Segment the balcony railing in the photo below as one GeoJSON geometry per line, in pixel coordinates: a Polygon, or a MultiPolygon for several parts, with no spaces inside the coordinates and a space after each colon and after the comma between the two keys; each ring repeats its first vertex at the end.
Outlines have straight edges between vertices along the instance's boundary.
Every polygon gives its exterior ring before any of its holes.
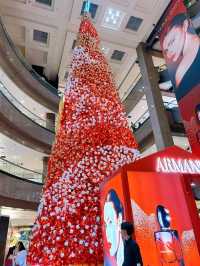
{"type": "MultiPolygon", "coordinates": [[[[26,107],[12,95],[2,82],[0,80],[0,91],[8,100],[13,105],[22,113],[30,119],[41,126],[45,128],[46,128],[46,120],[43,119],[35,114],[26,107]]],[[[50,129],[47,129],[53,132],[55,132],[50,129]]]]}
{"type": "Polygon", "coordinates": [[[15,177],[21,178],[25,180],[33,181],[38,183],[42,183],[43,182],[43,178],[42,173],[37,172],[23,167],[7,160],[2,158],[0,158],[0,170],[12,175],[17,176],[15,177]]]}
{"type": "Polygon", "coordinates": [[[2,31],[2,35],[6,40],[8,44],[14,53],[15,55],[24,67],[29,71],[33,78],[40,82],[42,86],[43,86],[54,94],[57,95],[58,95],[58,92],[56,88],[54,87],[49,83],[34,70],[31,66],[26,60],[21,53],[15,46],[8,33],[3,23],[1,17],[0,20],[0,34],[2,31]]]}
{"type": "MultiPolygon", "coordinates": [[[[136,122],[131,124],[131,127],[134,133],[135,132],[150,118],[150,116],[149,112],[147,109],[139,118],[136,122]]],[[[177,107],[177,102],[175,98],[173,101],[169,102],[164,102],[164,105],[166,109],[167,110],[177,107]]]]}
{"type": "Polygon", "coordinates": [[[122,102],[126,100],[127,96],[128,97],[132,90],[134,90],[134,88],[140,80],[142,77],[141,73],[139,73],[135,78],[130,87],[128,87],[128,88],[124,93],[122,98],[122,102]]]}

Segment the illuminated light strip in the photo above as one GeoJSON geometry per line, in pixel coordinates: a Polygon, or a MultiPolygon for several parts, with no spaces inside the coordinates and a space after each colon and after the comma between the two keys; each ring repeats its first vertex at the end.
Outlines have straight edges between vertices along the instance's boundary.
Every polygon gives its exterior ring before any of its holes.
{"type": "Polygon", "coordinates": [[[90,5],[91,5],[90,1],[86,1],[85,7],[84,11],[87,13],[91,12],[90,11],[90,5]]]}
{"type": "Polygon", "coordinates": [[[156,163],[156,170],[157,172],[170,173],[175,173],[194,174],[200,174],[200,160],[186,159],[177,159],[165,157],[164,158],[158,157],[156,163]]]}

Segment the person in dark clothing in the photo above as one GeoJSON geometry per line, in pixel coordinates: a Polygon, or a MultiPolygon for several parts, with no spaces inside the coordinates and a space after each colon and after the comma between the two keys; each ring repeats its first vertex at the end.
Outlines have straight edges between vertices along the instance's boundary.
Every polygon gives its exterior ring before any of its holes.
{"type": "Polygon", "coordinates": [[[143,264],[139,246],[138,245],[132,238],[133,230],[134,232],[133,224],[132,224],[128,222],[123,222],[121,225],[121,232],[122,238],[124,242],[124,261],[122,265],[123,266],[143,266],[143,264]]]}

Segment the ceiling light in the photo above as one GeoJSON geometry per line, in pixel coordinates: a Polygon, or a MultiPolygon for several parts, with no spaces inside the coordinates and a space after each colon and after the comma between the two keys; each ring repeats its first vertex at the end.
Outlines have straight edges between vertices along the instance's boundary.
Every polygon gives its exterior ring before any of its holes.
{"type": "Polygon", "coordinates": [[[119,10],[117,10],[113,8],[110,7],[106,9],[104,17],[102,22],[102,26],[108,28],[115,30],[119,30],[120,27],[122,22],[125,15],[125,13],[119,10]]]}
{"type": "Polygon", "coordinates": [[[118,17],[120,16],[120,12],[118,10],[116,13],[117,18],[118,17]]]}
{"type": "Polygon", "coordinates": [[[101,49],[102,51],[105,55],[109,55],[108,54],[110,50],[110,48],[104,46],[103,45],[101,49]]]}
{"type": "Polygon", "coordinates": [[[191,182],[190,186],[191,184],[191,187],[196,187],[196,184],[193,182],[191,182]]]}

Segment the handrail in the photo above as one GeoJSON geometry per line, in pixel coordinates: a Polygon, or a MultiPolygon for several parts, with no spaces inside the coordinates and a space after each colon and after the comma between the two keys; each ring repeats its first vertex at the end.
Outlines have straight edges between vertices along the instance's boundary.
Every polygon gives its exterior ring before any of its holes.
{"type": "Polygon", "coordinates": [[[5,159],[1,157],[0,156],[0,160],[4,161],[5,162],[13,165],[14,166],[22,168],[21,169],[29,171],[36,174],[42,174],[42,173],[29,169],[24,167],[20,165],[5,159]]]}
{"type": "Polygon", "coordinates": [[[132,128],[134,132],[138,130],[150,117],[149,111],[147,111],[149,110],[145,111],[145,113],[143,113],[140,117],[135,123],[131,123],[131,128],[132,128]]]}
{"type": "Polygon", "coordinates": [[[15,54],[16,56],[22,64],[30,73],[32,75],[34,79],[39,80],[37,81],[41,83],[42,87],[43,86],[53,93],[53,94],[58,96],[57,89],[49,83],[34,70],[31,66],[25,59],[22,55],[20,51],[16,48],[7,31],[5,27],[3,22],[2,21],[1,16],[0,18],[0,24],[1,28],[3,31],[5,37],[10,47],[15,54]]]}
{"type": "MultiPolygon", "coordinates": [[[[135,123],[131,123],[131,128],[132,128],[134,132],[138,130],[150,117],[149,111],[147,109],[139,118],[135,123]]],[[[177,107],[177,102],[175,98],[174,100],[173,100],[170,102],[164,102],[164,105],[166,109],[171,109],[175,107],[177,107]]]]}
{"type": "Polygon", "coordinates": [[[11,94],[11,93],[5,86],[2,82],[1,80],[0,83],[0,90],[2,93],[8,100],[12,104],[20,111],[26,116],[33,121],[43,127],[53,132],[55,131],[47,128],[46,127],[46,121],[37,115],[35,114],[26,107],[11,94]]]}
{"type": "MultiPolygon", "coordinates": [[[[131,84],[132,85],[128,87],[128,88],[124,93],[122,98],[122,102],[124,102],[137,85],[142,77],[142,75],[140,71],[137,76],[136,76],[131,84]]],[[[166,63],[164,63],[158,67],[158,73],[162,72],[162,71],[167,69],[167,67],[166,63]]],[[[124,82],[122,82],[119,87],[118,90],[119,91],[123,83],[124,82]]]]}
{"type": "Polygon", "coordinates": [[[23,179],[26,180],[33,181],[38,183],[42,183],[43,181],[43,177],[42,173],[37,172],[26,168],[9,161],[0,157],[0,170],[1,170],[7,173],[23,179]]]}
{"type": "Polygon", "coordinates": [[[45,125],[46,121],[31,111],[26,107],[11,93],[5,86],[1,80],[0,83],[0,88],[2,89],[0,89],[6,97],[7,95],[9,99],[11,98],[20,106],[28,112],[35,117],[37,118],[35,119],[41,120],[45,125]]]}
{"type": "Polygon", "coordinates": [[[139,81],[141,77],[142,79],[142,76],[140,72],[135,78],[133,82],[132,82],[130,87],[125,91],[122,99],[122,102],[126,100],[126,99],[137,84],[139,81]]]}

